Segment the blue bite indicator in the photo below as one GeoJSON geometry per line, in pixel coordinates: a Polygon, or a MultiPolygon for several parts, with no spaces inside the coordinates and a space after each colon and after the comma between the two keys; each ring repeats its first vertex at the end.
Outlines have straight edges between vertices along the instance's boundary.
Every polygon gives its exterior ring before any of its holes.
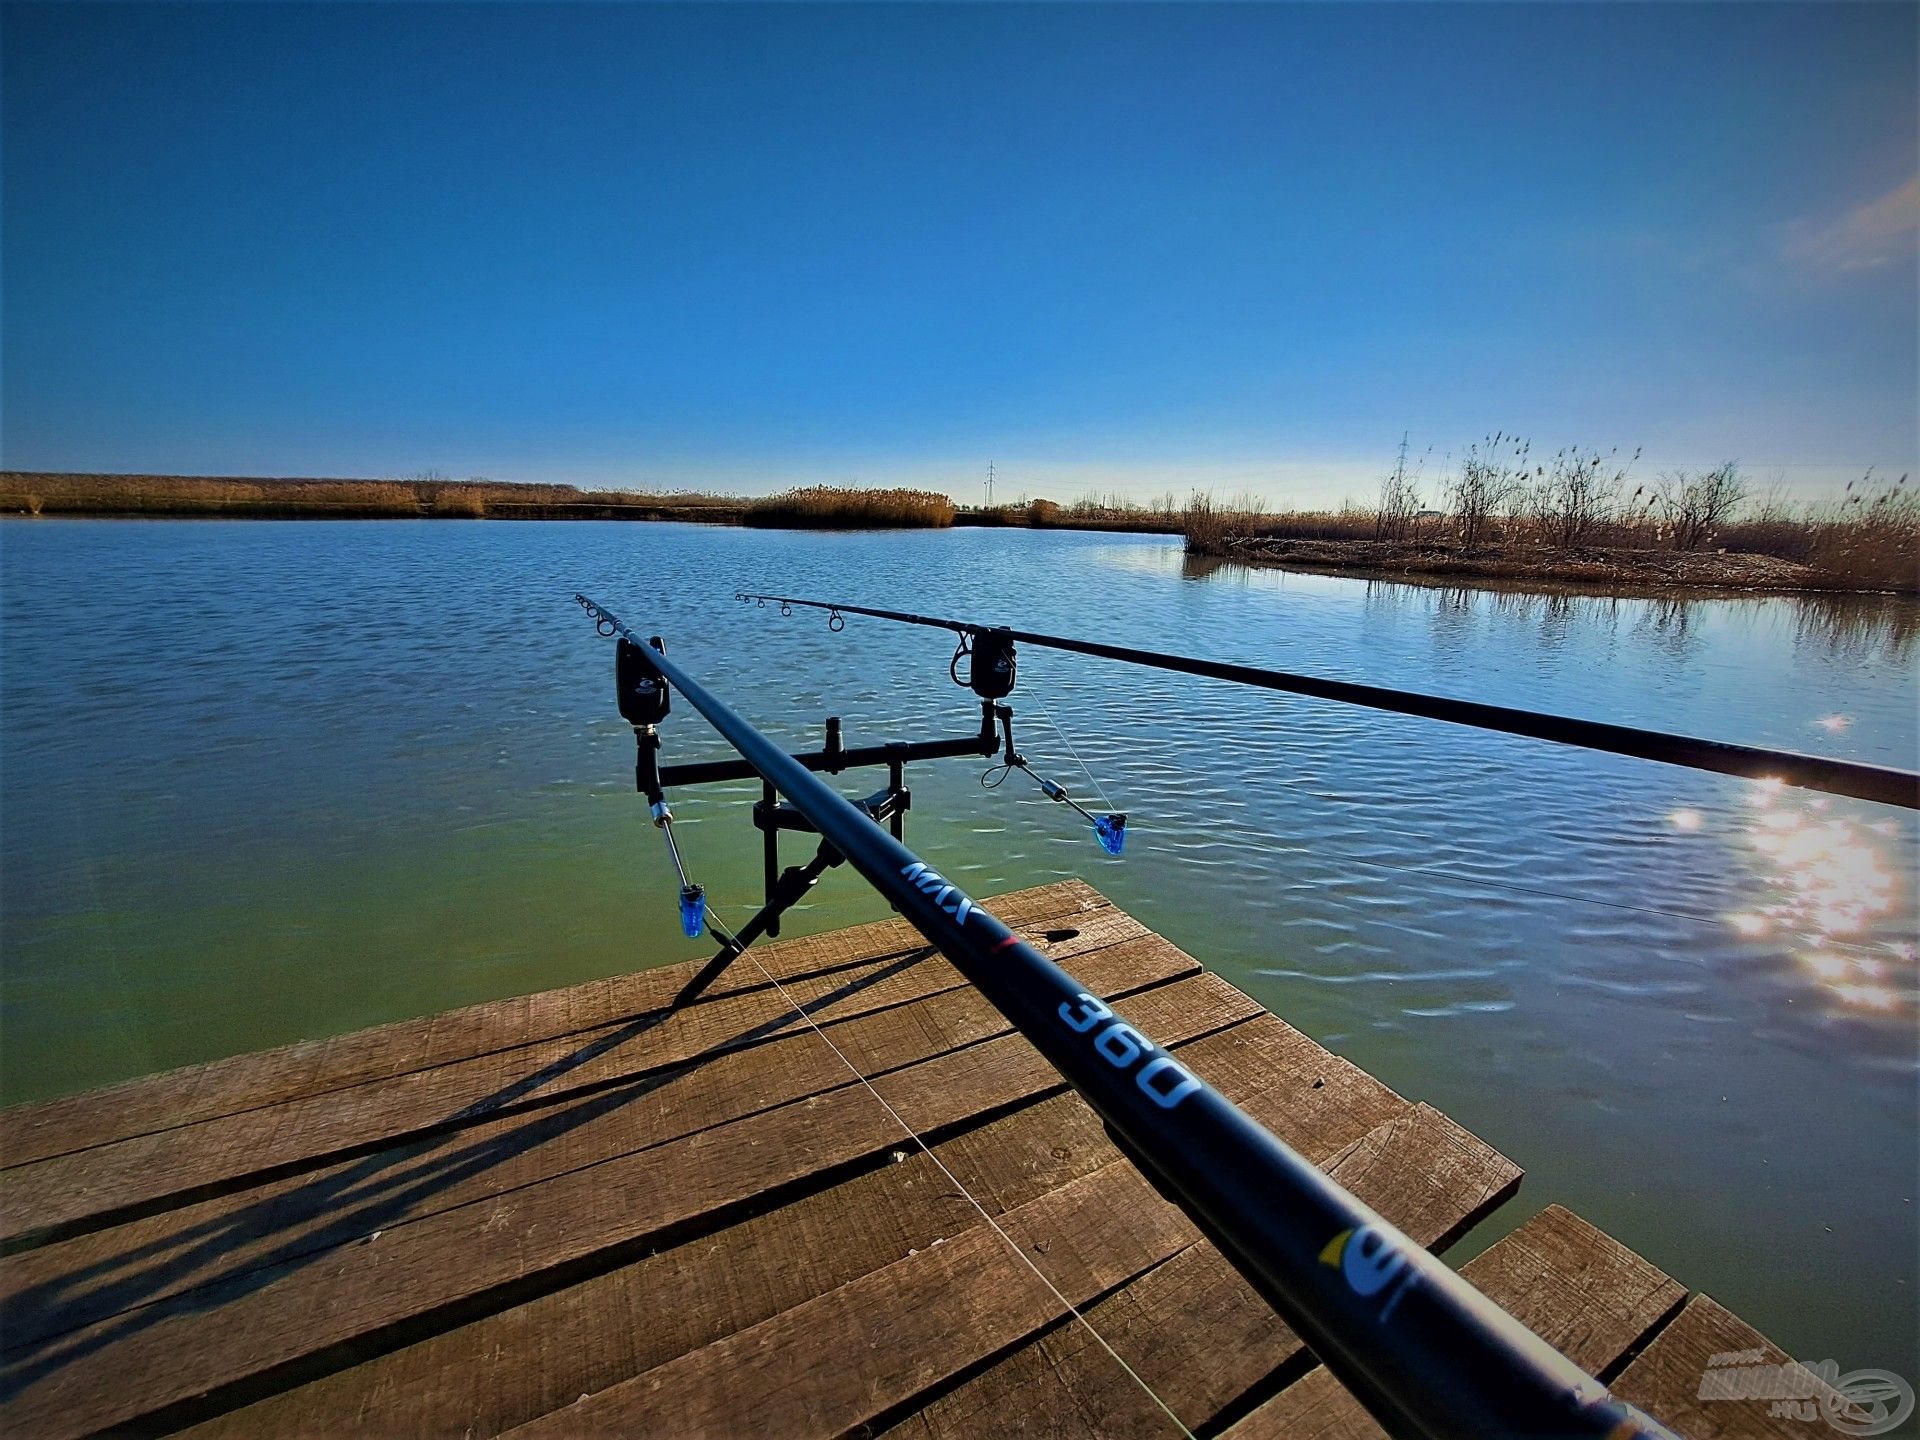
{"type": "Polygon", "coordinates": [[[1122,814],[1101,815],[1094,819],[1092,829],[1101,846],[1107,853],[1117,856],[1122,853],[1125,839],[1126,816],[1122,814]]]}
{"type": "Polygon", "coordinates": [[[680,912],[682,928],[687,938],[699,938],[704,926],[706,904],[703,890],[699,885],[688,884],[680,890],[680,912]]]}

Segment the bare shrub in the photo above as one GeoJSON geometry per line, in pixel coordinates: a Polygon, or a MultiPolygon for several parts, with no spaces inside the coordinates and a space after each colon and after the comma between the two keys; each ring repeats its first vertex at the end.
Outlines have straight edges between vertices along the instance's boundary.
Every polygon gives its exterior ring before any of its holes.
{"type": "Polygon", "coordinates": [[[1522,501],[1531,443],[1500,432],[1468,448],[1458,475],[1446,487],[1446,498],[1451,508],[1457,537],[1464,546],[1473,547],[1490,538],[1497,519],[1522,501]]]}
{"type": "Polygon", "coordinates": [[[1412,474],[1408,472],[1403,453],[1395,468],[1382,479],[1378,507],[1375,513],[1375,538],[1395,542],[1404,541],[1411,536],[1423,504],[1420,492],[1419,466],[1412,474]]]}
{"type": "Polygon", "coordinates": [[[1531,508],[1541,541],[1558,548],[1570,548],[1595,542],[1617,512],[1628,469],[1639,457],[1638,451],[1624,463],[1616,463],[1617,451],[1603,456],[1596,451],[1575,448],[1558,451],[1531,490],[1531,508]]]}
{"type": "Polygon", "coordinates": [[[1746,488],[1735,461],[1727,461],[1711,470],[1694,473],[1679,471],[1662,474],[1657,490],[1658,508],[1673,549],[1684,551],[1703,549],[1746,498],[1746,488]]]}

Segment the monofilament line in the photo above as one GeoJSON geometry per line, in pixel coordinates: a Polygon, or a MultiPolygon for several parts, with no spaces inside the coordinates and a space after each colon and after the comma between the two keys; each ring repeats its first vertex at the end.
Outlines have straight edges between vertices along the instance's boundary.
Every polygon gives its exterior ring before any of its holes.
{"type": "Polygon", "coordinates": [[[1083,772],[1107,809],[1111,811],[1117,809],[1098,780],[1074,747],[1066,734],[1053,715],[1042,694],[1038,683],[1029,677],[1029,682],[1035,698],[1048,722],[1083,772]]]}
{"type": "Polygon", "coordinates": [[[1012,1252],[1038,1278],[1065,1311],[1082,1326],[1142,1392],[1160,1409],[1187,1440],[1196,1440],[1191,1430],[1090,1322],[1081,1310],[1058,1288],[1021,1246],[945,1163],[934,1148],[929,1145],[853,1063],[808,1012],[750,950],[745,953],[766,980],[905,1133],[912,1140],[1012,1252]]]}

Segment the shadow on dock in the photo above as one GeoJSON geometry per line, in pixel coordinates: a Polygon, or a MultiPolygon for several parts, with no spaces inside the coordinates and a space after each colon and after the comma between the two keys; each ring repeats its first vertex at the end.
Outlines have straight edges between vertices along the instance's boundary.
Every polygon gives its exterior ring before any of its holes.
{"type": "MultiPolygon", "coordinates": [[[[424,1128],[420,1139],[364,1157],[304,1183],[22,1290],[5,1305],[5,1351],[0,1356],[0,1402],[7,1401],[66,1365],[178,1315],[215,1310],[349,1244],[374,1238],[386,1227],[420,1218],[420,1202],[661,1090],[730,1052],[794,1032],[792,1009],[716,1043],[651,1075],[611,1080],[601,1092],[575,1090],[540,1102],[526,1122],[438,1155],[451,1130],[500,1115],[542,1087],[647,1034],[683,1010],[671,1008],[645,1014],[424,1128]],[[320,1222],[222,1272],[222,1259],[278,1231],[291,1231],[314,1219],[320,1222]]],[[[931,949],[916,949],[797,1008],[810,1017],[931,957],[931,949]]]]}

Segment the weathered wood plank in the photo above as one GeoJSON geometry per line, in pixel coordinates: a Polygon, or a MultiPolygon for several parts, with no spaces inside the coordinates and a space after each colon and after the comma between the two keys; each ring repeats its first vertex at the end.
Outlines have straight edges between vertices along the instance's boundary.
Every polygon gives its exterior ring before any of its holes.
{"type": "Polygon", "coordinates": [[[1065,1315],[1060,1296],[1077,1305],[1191,1242],[1192,1226],[1123,1160],[1021,1206],[1003,1217],[1006,1236],[981,1225],[751,1327],[509,1432],[517,1440],[550,1440],[597,1435],[668,1437],[840,1435],[910,1399],[969,1363],[1065,1315]],[[1010,1251],[1008,1237],[1025,1253],[1043,1252],[1052,1288],[1010,1251]]]}
{"type": "MultiPolygon", "coordinates": [[[[978,1215],[923,1151],[900,1162],[856,1177],[692,1242],[378,1356],[200,1424],[185,1433],[194,1440],[253,1440],[259,1436],[366,1434],[446,1440],[497,1434],[788,1309],[969,1227],[978,1215]]],[[[941,1143],[934,1150],[951,1167],[964,1148],[976,1157],[970,1190],[996,1215],[1119,1158],[1096,1117],[1075,1095],[1061,1094],[941,1143]]],[[[1180,1049],[1186,1057],[1209,1041],[1180,1049]]]]}
{"type": "MultiPolygon", "coordinates": [[[[1704,1294],[1696,1294],[1615,1380],[1612,1393],[1648,1412],[1691,1440],[1806,1440],[1810,1434],[1827,1434],[1827,1426],[1787,1413],[1774,1413],[1774,1399],[1720,1398],[1710,1384],[1707,1398],[1700,1393],[1709,1371],[1727,1368],[1714,1363],[1715,1357],[1742,1354],[1742,1363],[1776,1367],[1791,1363],[1793,1359],[1759,1332],[1704,1294]]],[[[1817,1411],[1848,1417],[1844,1399],[1808,1374],[1811,1402],[1817,1411]]]]}
{"type": "MultiPolygon", "coordinates": [[[[0,1260],[0,1311],[9,1347],[78,1327],[132,1307],[282,1263],[472,1201],[494,1196],[813,1094],[857,1083],[839,1057],[806,1031],[754,1051],[717,1047],[712,1059],[666,1069],[528,1114],[501,1118],[72,1237],[0,1260]]],[[[834,1023],[829,1031],[849,1060],[871,1077],[1007,1031],[1006,1021],[974,990],[954,989],[923,999],[909,1013],[891,1010],[834,1023]]],[[[1116,998],[1199,971],[1196,962],[1156,936],[1093,951],[1074,962],[1084,981],[1102,995],[1116,998]]]]}
{"type": "MultiPolygon", "coordinates": [[[[975,1212],[922,1155],[904,1164],[851,1181],[733,1229],[391,1353],[211,1422],[195,1435],[234,1437],[264,1433],[334,1433],[349,1428],[421,1436],[483,1435],[535,1417],[746,1326],[976,1222],[975,1212]],[[925,1183],[917,1208],[900,1203],[901,1184],[925,1183]],[[848,1203],[841,1192],[868,1195],[877,1184],[888,1188],[884,1199],[848,1203]],[[538,1365],[500,1365],[496,1357],[536,1354],[538,1365]]],[[[1241,1035],[1239,1026],[1179,1047],[1185,1063],[1277,1131],[1318,1157],[1338,1150],[1378,1117],[1405,1113],[1408,1105],[1378,1082],[1348,1067],[1282,1023],[1262,1014],[1258,1044],[1241,1035]]],[[[938,1145],[943,1162],[995,1213],[1117,1157],[1096,1119],[1076,1095],[1063,1095],[938,1145]]]]}
{"type": "MultiPolygon", "coordinates": [[[[105,1144],[12,1168],[0,1190],[0,1240],[75,1223],[288,1165],[317,1163],[332,1155],[554,1101],[565,1096],[806,1031],[806,1025],[778,991],[764,987],[725,1002],[656,1013],[539,1044],[489,1052],[483,1056],[105,1144]]],[[[964,979],[941,957],[910,951],[906,955],[789,983],[788,992],[822,1024],[963,989],[964,979]]],[[[1078,967],[1124,943],[1125,954],[1166,958],[1180,953],[1116,910],[1087,917],[1075,938],[1054,946],[1054,954],[1078,967]]],[[[1181,955],[1180,972],[1197,971],[1197,962],[1181,955]]],[[[1177,972],[1161,967],[1150,978],[1163,979],[1177,972]]]]}
{"type": "MultiPolygon", "coordinates": [[[[1222,1410],[1302,1352],[1300,1342],[1210,1243],[1191,1246],[1088,1309],[1086,1318],[1189,1429],[1208,1425],[1222,1410]]],[[[1402,1107],[1402,1113],[1380,1122],[1356,1141],[1329,1115],[1298,1135],[1275,1129],[1309,1157],[1323,1159],[1337,1149],[1326,1168],[1335,1178],[1428,1247],[1440,1245],[1501,1203],[1517,1187],[1521,1172],[1509,1160],[1429,1106],[1402,1107]]],[[[1116,1383],[1114,1361],[1081,1326],[1069,1325],[1041,1336],[917,1412],[890,1432],[893,1436],[960,1437],[992,1432],[1032,1436],[1163,1435],[1168,1427],[1161,1407],[1134,1385],[1116,1383]]],[[[1274,1108],[1284,1110],[1294,1097],[1274,1097],[1274,1108]]]]}
{"type": "MultiPolygon", "coordinates": [[[[113,1425],[448,1305],[613,1251],[613,1261],[694,1221],[767,1196],[834,1166],[870,1161],[902,1143],[895,1120],[861,1086],[832,1091],[566,1174],[542,1184],[396,1226],[369,1240],[264,1269],[73,1332],[26,1355],[8,1355],[9,1378],[18,1388],[0,1414],[6,1426],[46,1437],[82,1434],[113,1425]]],[[[926,1133],[1059,1088],[1059,1078],[1020,1036],[1004,1035],[877,1078],[874,1086],[917,1131],[926,1133]]],[[[1217,1029],[1247,1014],[1252,1002],[1208,975],[1145,991],[1117,1009],[1164,1044],[1217,1029]]]]}
{"type": "Polygon", "coordinates": [[[1570,1360],[1592,1374],[1604,1371],[1679,1308],[1688,1294],[1685,1286],[1586,1220],[1555,1203],[1460,1268],[1468,1280],[1570,1360]]]}
{"type": "MultiPolygon", "coordinates": [[[[0,1111],[0,1166],[9,1167],[155,1131],[380,1079],[512,1047],[571,1035],[666,1007],[703,962],[686,962],[270,1050],[142,1078],[95,1091],[0,1111]]],[[[897,917],[820,935],[765,943],[753,952],[782,981],[927,949],[918,931],[897,917]]],[[[1025,933],[1113,908],[1083,881],[1069,880],[995,897],[987,903],[1007,924],[1025,933]]],[[[701,999],[713,1002],[767,985],[756,969],[736,965],[701,999]]]]}
{"type": "MultiPolygon", "coordinates": [[[[1685,1297],[1686,1288],[1595,1227],[1557,1205],[1550,1207],[1461,1268],[1465,1278],[1590,1374],[1605,1370],[1673,1312],[1685,1297]]],[[[1324,1367],[1316,1367],[1227,1432],[1232,1440],[1383,1440],[1386,1434],[1345,1387],[1324,1367]]]]}

